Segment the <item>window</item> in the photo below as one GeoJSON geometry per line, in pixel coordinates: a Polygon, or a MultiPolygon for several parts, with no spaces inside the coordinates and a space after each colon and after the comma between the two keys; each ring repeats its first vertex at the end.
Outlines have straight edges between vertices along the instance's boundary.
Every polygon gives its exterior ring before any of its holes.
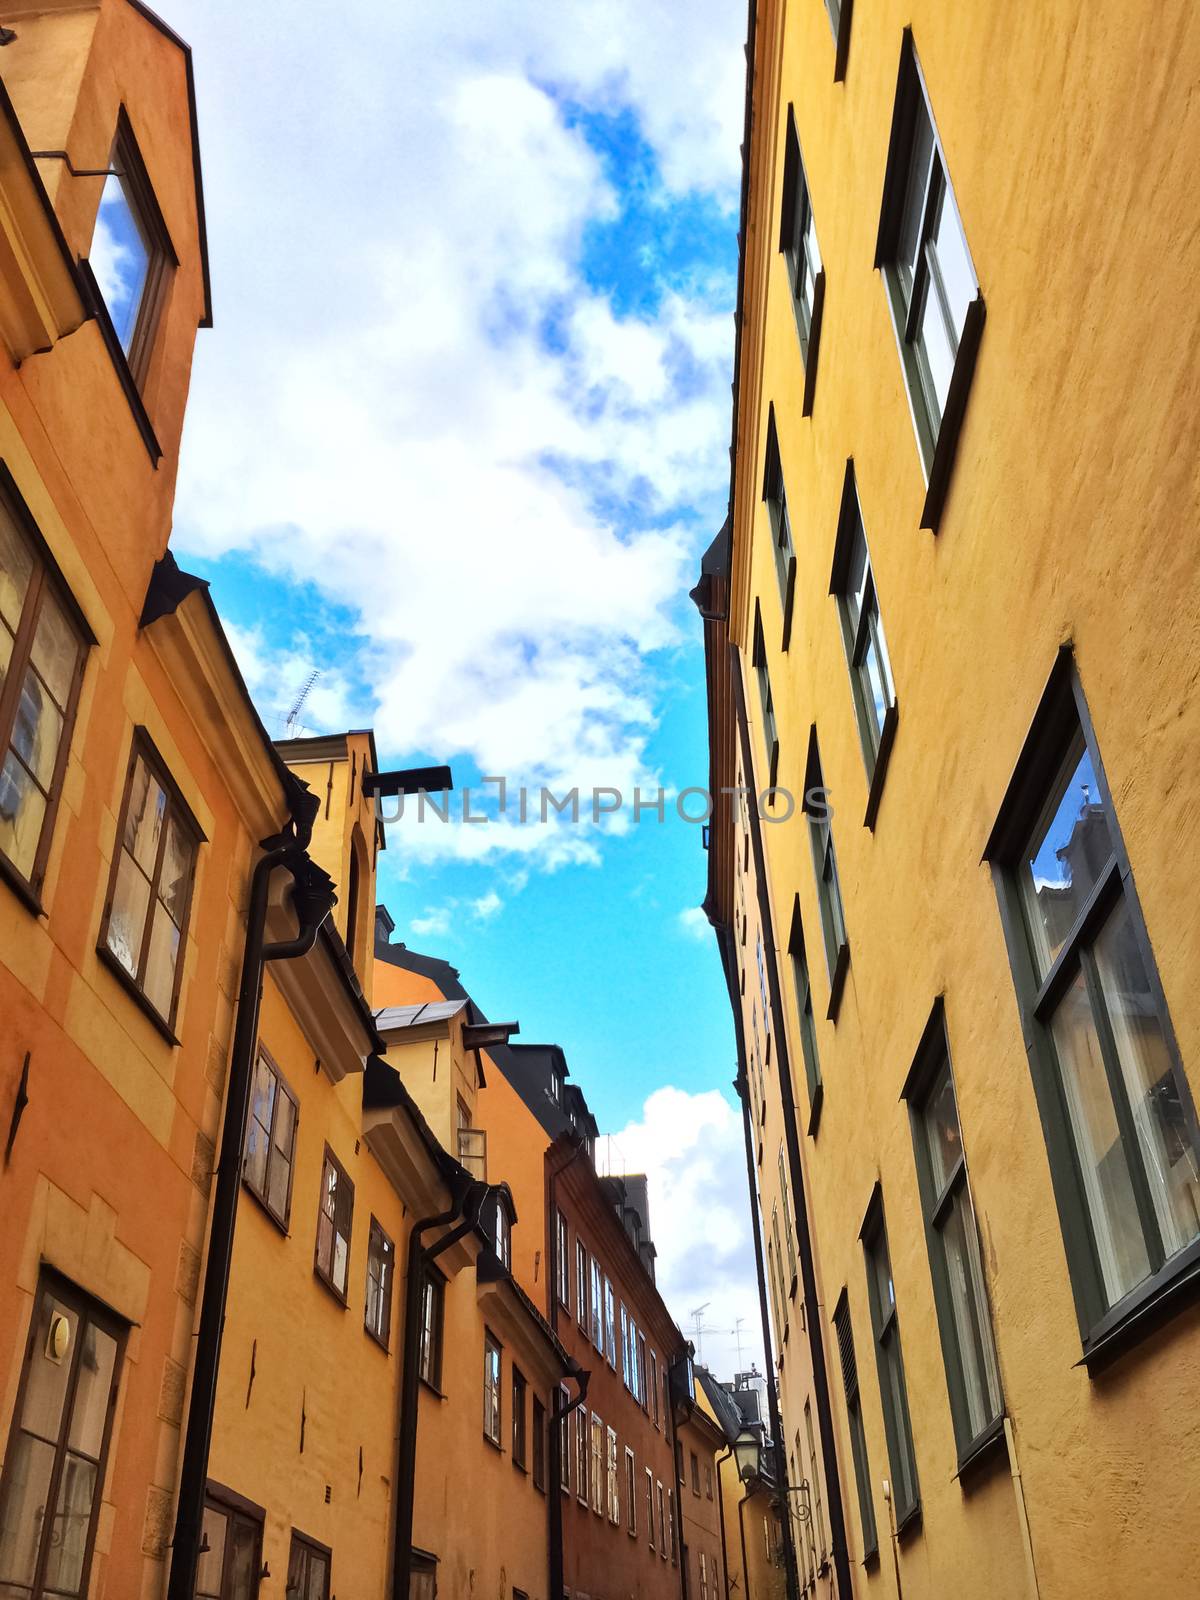
{"type": "Polygon", "coordinates": [[[809,1099],[808,1134],[815,1136],[823,1100],[823,1085],[817,1044],[811,984],[798,894],[794,900],[788,948],[794,980],[801,1047],[809,1099]]]}
{"type": "Polygon", "coordinates": [[[1069,652],[1061,653],[986,852],[995,874],[1086,1357],[1094,1357],[1137,1309],[1163,1296],[1200,1256],[1200,1164],[1196,1117],[1087,708],[1069,652]]]}
{"type": "Polygon", "coordinates": [[[784,1271],[784,1263],[780,1235],[778,1212],[778,1205],[773,1201],[771,1223],[771,1241],[772,1257],[777,1277],[776,1289],[779,1305],[780,1331],[783,1338],[787,1338],[788,1328],[788,1296],[784,1271]]]}
{"type": "Polygon", "coordinates": [[[211,1492],[204,1505],[201,1546],[197,1565],[196,1600],[257,1600],[261,1562],[262,1516],[214,1497],[211,1492]]]}
{"type": "Polygon", "coordinates": [[[774,404],[769,407],[762,497],[767,507],[783,617],[781,647],[785,651],[789,648],[796,573],[796,564],[777,438],[774,404]]]}
{"type": "Polygon", "coordinates": [[[938,1318],[956,1440],[960,1463],[996,1431],[1004,1413],[977,1227],[967,1173],[942,1007],[939,1001],[929,1022],[904,1094],[908,1100],[938,1318]]]}
{"type": "Polygon", "coordinates": [[[558,1392],[559,1396],[559,1474],[560,1488],[569,1495],[571,1484],[570,1449],[571,1436],[570,1429],[570,1415],[567,1409],[570,1404],[570,1397],[568,1387],[560,1384],[558,1392]]]}
{"type": "Polygon", "coordinates": [[[621,1351],[622,1359],[622,1377],[626,1389],[632,1392],[634,1384],[633,1377],[632,1339],[633,1333],[632,1322],[623,1303],[620,1308],[621,1351]]]}
{"type": "Polygon", "coordinates": [[[394,1244],[373,1215],[370,1221],[364,1320],[367,1330],[385,1350],[389,1347],[391,1307],[395,1252],[394,1244]]]}
{"type": "Polygon", "coordinates": [[[487,1132],[471,1126],[471,1111],[462,1098],[458,1096],[456,1106],[457,1156],[459,1163],[478,1181],[487,1181],[487,1132]]]}
{"type": "Polygon", "coordinates": [[[708,1585],[707,1562],[705,1553],[701,1550],[699,1557],[700,1600],[708,1600],[708,1585]]]}
{"type": "Polygon", "coordinates": [[[567,1219],[560,1209],[556,1214],[556,1263],[557,1291],[560,1304],[569,1315],[570,1303],[569,1233],[567,1219]]]}
{"type": "MultiPolygon", "coordinates": [[[[437,1590],[437,1558],[426,1554],[412,1551],[409,1600],[436,1600],[437,1590]]],[[[285,1600],[292,1600],[291,1595],[285,1595],[285,1600]]]]}
{"type": "Polygon", "coordinates": [[[127,116],[122,108],[109,163],[115,174],[105,178],[87,262],[105,307],[112,331],[138,387],[144,382],[154,338],[176,257],[127,116]]]}
{"type": "Polygon", "coordinates": [[[535,1395],[533,1402],[533,1459],[532,1470],[534,1486],[544,1494],[546,1488],[546,1409],[541,1399],[535,1395]]]}
{"type": "Polygon", "coordinates": [[[589,1499],[589,1417],[586,1409],[580,1407],[576,1413],[576,1489],[578,1498],[586,1507],[589,1499]]]}
{"type": "Polygon", "coordinates": [[[621,1514],[618,1466],[618,1438],[615,1430],[610,1426],[607,1430],[606,1482],[609,1520],[613,1525],[620,1526],[621,1514]]]}
{"type": "Polygon", "coordinates": [[[17,1402],[0,1482],[0,1592],[34,1600],[47,1596],[82,1597],[88,1592],[95,1525],[105,1478],[111,1426],[124,1350],[125,1328],[98,1305],[48,1271],[38,1285],[17,1402]]]}
{"type": "Polygon", "coordinates": [[[708,1500],[713,1500],[713,1485],[712,1468],[711,1464],[706,1462],[704,1466],[704,1473],[705,1495],[708,1500]]]}
{"type": "Polygon", "coordinates": [[[490,1332],[485,1331],[484,1350],[483,1413],[483,1430],[485,1437],[498,1447],[501,1443],[501,1345],[490,1332]]]}
{"type": "Polygon", "coordinates": [[[185,939],[200,831],[141,729],[136,735],[123,800],[100,945],[122,976],[146,1002],[156,1018],[170,1028],[174,1022],[182,964],[178,958],[185,939]]]}
{"type": "Polygon", "coordinates": [[[636,1337],[637,1341],[636,1361],[634,1370],[635,1382],[635,1397],[644,1410],[647,1408],[646,1379],[646,1343],[644,1335],[638,1330],[636,1337]]]}
{"type": "Polygon", "coordinates": [[[603,1514],[605,1483],[604,1426],[600,1417],[594,1411],[591,1415],[591,1446],[589,1467],[591,1494],[591,1508],[598,1516],[603,1514]]]}
{"type": "Polygon", "coordinates": [[[648,1535],[648,1549],[652,1554],[655,1550],[654,1496],[653,1492],[654,1484],[653,1474],[651,1468],[645,1468],[646,1486],[646,1516],[648,1535]]]}
{"type": "Polygon", "coordinates": [[[327,1145],[325,1152],[315,1258],[315,1273],[341,1300],[346,1301],[354,1192],[353,1184],[327,1145]]]}
{"type": "Polygon", "coordinates": [[[422,1287],[421,1310],[420,1375],[425,1384],[440,1392],[442,1369],[442,1354],[444,1315],[444,1280],[433,1266],[426,1263],[424,1283],[422,1287]]]}
{"type": "Polygon", "coordinates": [[[935,529],[937,525],[983,326],[984,306],[910,35],[906,33],[902,50],[875,264],[882,270],[928,488],[921,526],[935,529]]]}
{"type": "MultiPolygon", "coordinates": [[[[769,788],[773,790],[777,784],[779,765],[779,745],[759,602],[756,599],[752,654],[752,663],[755,670],[759,691],[762,714],[762,731],[769,772],[769,788]]],[[[773,804],[773,794],[768,800],[768,804],[773,804]]]]}
{"type": "Polygon", "coordinates": [[[676,1549],[675,1494],[673,1489],[668,1489],[667,1494],[668,1520],[668,1540],[672,1565],[676,1565],[676,1549]]]}
{"type": "Polygon", "coordinates": [[[840,82],[845,78],[848,51],[852,4],[852,0],[825,0],[825,6],[835,41],[835,57],[834,80],[840,82]]]}
{"type": "Polygon", "coordinates": [[[255,1069],[243,1165],[243,1180],[284,1230],[289,1221],[295,1136],[298,1117],[297,1101],[270,1056],[260,1047],[255,1069]]]}
{"type": "Polygon", "coordinates": [[[580,1328],[586,1331],[588,1327],[588,1254],[582,1240],[576,1237],[576,1279],[577,1319],[580,1328]]]}
{"type": "Polygon", "coordinates": [[[696,1452],[689,1452],[690,1458],[691,1486],[693,1494],[698,1497],[700,1494],[700,1487],[699,1464],[696,1452]]]}
{"type": "Polygon", "coordinates": [[[512,1368],[512,1416],[511,1423],[513,1464],[523,1470],[526,1468],[526,1436],[527,1418],[526,1395],[527,1387],[525,1377],[514,1364],[512,1368]]]}
{"type": "Polygon", "coordinates": [[[661,1422],[657,1356],[652,1348],[650,1354],[650,1392],[652,1397],[653,1419],[656,1428],[660,1428],[661,1422]]]}
{"type": "Polygon", "coordinates": [[[785,141],[781,225],[779,247],[785,258],[791,289],[805,377],[801,415],[811,415],[825,291],[825,276],[817,241],[810,194],[801,154],[793,107],[789,105],[785,141]]]}
{"type": "Polygon", "coordinates": [[[794,1288],[797,1274],[797,1266],[791,1204],[784,1144],[781,1140],[778,1156],[778,1166],[780,1185],[780,1192],[783,1209],[785,1239],[786,1239],[790,1294],[794,1288]]]}
{"type": "Polygon", "coordinates": [[[497,1257],[506,1270],[511,1271],[511,1218],[502,1196],[497,1196],[495,1207],[494,1247],[497,1257]]]}
{"type": "Polygon", "coordinates": [[[591,1263],[591,1325],[590,1332],[591,1342],[603,1354],[604,1344],[603,1319],[604,1313],[603,1276],[598,1262],[593,1255],[591,1263]]]}
{"type": "Polygon", "coordinates": [[[0,464],[0,753],[0,861],[35,901],[43,880],[69,749],[87,643],[91,642],[80,617],[41,552],[41,543],[6,469],[0,464]]]}
{"type": "Polygon", "coordinates": [[[867,1560],[877,1552],[878,1543],[872,1496],[872,1487],[862,1412],[852,1327],[847,1292],[843,1289],[834,1312],[833,1321],[840,1357],[852,1450],[863,1543],[863,1559],[867,1560]]]}
{"type": "Polygon", "coordinates": [[[330,1578],[331,1552],[293,1530],[289,1559],[285,1600],[330,1600],[330,1578]]]}
{"type": "Polygon", "coordinates": [[[617,1366],[615,1303],[612,1282],[606,1276],[604,1283],[605,1345],[608,1362],[615,1372],[617,1366]]]}
{"type": "Polygon", "coordinates": [[[807,816],[830,985],[829,1018],[836,1019],[849,960],[849,947],[831,826],[832,811],[827,802],[815,725],[811,731],[805,782],[804,807],[807,816]]]}
{"type": "Polygon", "coordinates": [[[920,1503],[916,1464],[908,1406],[894,1289],[881,1194],[877,1186],[861,1233],[866,1267],[868,1293],[892,1483],[897,1531],[919,1513],[920,1503]]]}
{"type": "Polygon", "coordinates": [[[811,1525],[815,1543],[821,1562],[824,1562],[828,1548],[825,1528],[822,1495],[822,1476],[818,1462],[815,1436],[810,1402],[806,1400],[804,1409],[806,1437],[808,1450],[811,1511],[811,1525]]]}
{"type": "Polygon", "coordinates": [[[661,1481],[656,1481],[656,1495],[658,1511],[659,1535],[659,1552],[663,1560],[667,1560],[669,1548],[666,1525],[664,1487],[661,1481]]]}
{"type": "Polygon", "coordinates": [[[630,1535],[636,1537],[637,1533],[637,1480],[634,1450],[627,1446],[625,1452],[626,1501],[627,1511],[627,1530],[630,1535]]]}
{"type": "Polygon", "coordinates": [[[859,734],[869,785],[866,825],[873,829],[898,718],[896,697],[852,463],[847,463],[830,590],[837,600],[859,734]]]}
{"type": "MultiPolygon", "coordinates": [[[[803,1521],[803,1538],[805,1563],[809,1584],[814,1582],[817,1570],[817,1560],[811,1515],[803,1521]]],[[[789,1471],[792,1482],[798,1481],[804,1477],[804,1458],[800,1432],[797,1428],[795,1435],[794,1451],[789,1451],[789,1471]],[[797,1473],[797,1461],[800,1467],[797,1473]]],[[[769,1556],[770,1550],[770,1537],[768,1520],[764,1520],[764,1540],[769,1556]]]]}

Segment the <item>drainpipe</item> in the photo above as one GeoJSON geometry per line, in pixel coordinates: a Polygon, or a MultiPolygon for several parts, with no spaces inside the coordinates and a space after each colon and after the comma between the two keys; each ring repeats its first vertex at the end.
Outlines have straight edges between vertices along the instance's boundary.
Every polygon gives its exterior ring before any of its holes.
{"type": "Polygon", "coordinates": [[[744,1508],[749,1496],[749,1485],[745,1484],[743,1494],[738,1503],[740,1542],[744,1590],[748,1600],[750,1592],[746,1540],[744,1520],[744,1508]]]}
{"type": "MultiPolygon", "coordinates": [[[[552,1466],[557,1463],[558,1472],[554,1477],[554,1492],[548,1496],[548,1572],[550,1600],[564,1600],[564,1548],[562,1518],[561,1468],[561,1430],[552,1429],[550,1456],[552,1466]]],[[[547,1221],[546,1256],[548,1267],[547,1288],[550,1326],[556,1335],[558,1328],[558,1289],[560,1266],[558,1259],[557,1198],[557,1181],[584,1151],[582,1136],[560,1168],[548,1167],[546,1185],[546,1217],[547,1221]]],[[[560,1413],[552,1412],[552,1417],[559,1422],[584,1402],[591,1373],[579,1368],[578,1379],[581,1388],[574,1400],[560,1413]]]]}
{"type": "Polygon", "coordinates": [[[714,1464],[717,1480],[719,1520],[721,1537],[723,1583],[725,1600],[729,1600],[729,1574],[724,1512],[722,1475],[720,1470],[722,1463],[730,1459],[733,1454],[732,1445],[728,1445],[723,1455],[716,1458],[714,1464]]]}
{"type": "MultiPolygon", "coordinates": [[[[759,917],[764,936],[764,953],[776,1044],[778,1072],[804,1304],[823,1469],[826,1485],[826,1506],[829,1518],[831,1554],[839,1596],[847,1600],[853,1592],[820,1304],[817,1292],[815,1262],[799,1137],[773,919],[771,911],[754,768],[740,653],[734,644],[729,645],[735,710],[742,750],[743,770],[752,795],[748,810],[757,884],[759,917]]],[[[734,1001],[735,1013],[740,1015],[740,1007],[734,1001]]],[[[787,1486],[785,1473],[778,1480],[787,1486]]],[[[790,1514],[783,1520],[790,1528],[790,1514]]]]}
{"type": "Polygon", "coordinates": [[[408,1600],[410,1590],[419,1395],[422,1292],[427,1264],[446,1251],[477,1226],[481,1211],[492,1189],[487,1183],[473,1179],[456,1195],[449,1210],[415,1221],[410,1231],[408,1246],[403,1354],[398,1423],[398,1457],[392,1557],[392,1600],[408,1600]],[[422,1236],[432,1229],[457,1224],[432,1247],[423,1246],[422,1236]]]}
{"type": "Polygon", "coordinates": [[[320,801],[299,785],[288,795],[292,817],[281,832],[260,842],[263,853],[253,869],[236,1020],[213,1201],[182,1459],[167,1600],[193,1600],[195,1589],[223,1328],[227,1299],[265,964],[271,961],[295,959],[310,951],[336,900],[332,881],[305,854],[320,801]],[[274,944],[264,943],[271,877],[282,866],[293,878],[292,905],[300,924],[297,937],[274,944]]]}
{"type": "Polygon", "coordinates": [[[591,1373],[573,1363],[574,1371],[569,1374],[578,1384],[578,1394],[560,1411],[555,1408],[562,1397],[557,1386],[550,1416],[549,1461],[550,1481],[547,1487],[550,1504],[548,1512],[549,1550],[549,1593],[552,1600],[564,1600],[563,1569],[561,1454],[562,1424],[568,1416],[585,1402],[591,1373]]]}

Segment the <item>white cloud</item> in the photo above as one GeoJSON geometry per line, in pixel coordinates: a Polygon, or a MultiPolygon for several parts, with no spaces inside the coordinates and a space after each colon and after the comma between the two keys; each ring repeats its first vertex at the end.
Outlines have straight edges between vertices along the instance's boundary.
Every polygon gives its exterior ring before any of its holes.
{"type": "Polygon", "coordinates": [[[685,935],[699,942],[708,938],[710,933],[710,924],[704,911],[699,907],[688,907],[679,913],[678,922],[685,935]]]}
{"type": "Polygon", "coordinates": [[[481,921],[488,921],[498,914],[502,908],[504,903],[499,894],[494,889],[486,892],[483,896],[472,901],[472,908],[475,918],[481,921]]]}
{"type": "Polygon", "coordinates": [[[442,935],[450,931],[452,906],[442,906],[440,907],[428,907],[422,916],[411,919],[410,926],[413,932],[421,936],[442,935]]]}
{"type": "MultiPolygon", "coordinates": [[[[314,584],[358,618],[352,669],[322,679],[305,707],[313,726],[372,721],[384,752],[472,756],[483,769],[559,786],[644,786],[659,694],[646,657],[678,641],[676,609],[710,529],[690,509],[726,482],[732,329],[727,282],[666,294],[653,314],[621,313],[580,276],[583,231],[618,203],[598,159],[564,109],[563,96],[593,110],[633,112],[658,155],[665,183],[735,198],[741,96],[741,22],[718,0],[681,10],[663,0],[576,0],[569,17],[537,5],[385,7],[349,0],[334,24],[312,4],[253,12],[228,0],[177,0],[172,20],[196,41],[217,326],[199,340],[176,513],[178,546],[210,556],[248,551],[271,572],[314,584]]],[[[588,829],[425,830],[426,859],[511,857],[541,866],[596,859],[598,844],[588,829]]],[[[290,641],[281,661],[263,662],[251,689],[281,710],[303,667],[304,641],[290,641]]]]}
{"type": "Polygon", "coordinates": [[[704,1306],[700,1347],[706,1364],[722,1377],[731,1376],[738,1362],[735,1326],[741,1318],[742,1360],[747,1365],[754,1359],[762,1371],[763,1355],[751,1232],[742,1117],[735,1105],[717,1090],[694,1094],[678,1087],[662,1087],[646,1098],[642,1115],[601,1143],[598,1153],[601,1163],[616,1173],[646,1172],[649,1182],[651,1232],[660,1250],[656,1265],[658,1288],[687,1337],[695,1338],[692,1310],[704,1306]]]}

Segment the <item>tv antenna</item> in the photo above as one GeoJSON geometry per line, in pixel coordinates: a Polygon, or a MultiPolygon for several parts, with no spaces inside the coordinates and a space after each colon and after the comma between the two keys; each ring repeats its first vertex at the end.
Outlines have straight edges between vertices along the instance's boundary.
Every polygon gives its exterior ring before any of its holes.
{"type": "Polygon", "coordinates": [[[696,1356],[699,1361],[703,1362],[702,1343],[702,1337],[704,1333],[719,1332],[723,1330],[703,1325],[703,1314],[711,1303],[711,1301],[692,1309],[689,1313],[689,1318],[694,1324],[692,1331],[694,1335],[696,1356]]]}
{"type": "Polygon", "coordinates": [[[296,729],[300,713],[309,694],[321,675],[320,669],[312,669],[305,679],[287,715],[284,735],[286,739],[296,738],[296,729]]]}

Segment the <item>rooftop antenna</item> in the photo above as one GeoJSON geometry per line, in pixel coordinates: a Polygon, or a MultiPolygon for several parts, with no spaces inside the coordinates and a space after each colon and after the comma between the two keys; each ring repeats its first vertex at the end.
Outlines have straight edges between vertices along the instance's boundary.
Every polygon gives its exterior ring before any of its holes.
{"type": "Polygon", "coordinates": [[[287,714],[284,737],[288,739],[296,738],[296,728],[301,710],[309,694],[321,675],[320,669],[313,669],[305,679],[290,710],[287,714]]]}
{"type": "Polygon", "coordinates": [[[745,1321],[745,1317],[738,1317],[735,1322],[735,1326],[731,1331],[736,1343],[737,1353],[737,1364],[739,1371],[742,1366],[742,1328],[745,1321]]]}
{"type": "Polygon", "coordinates": [[[702,1362],[702,1336],[704,1332],[717,1331],[710,1328],[705,1328],[702,1321],[704,1312],[712,1302],[705,1302],[689,1312],[689,1317],[694,1323],[695,1346],[697,1359],[702,1362]]]}

